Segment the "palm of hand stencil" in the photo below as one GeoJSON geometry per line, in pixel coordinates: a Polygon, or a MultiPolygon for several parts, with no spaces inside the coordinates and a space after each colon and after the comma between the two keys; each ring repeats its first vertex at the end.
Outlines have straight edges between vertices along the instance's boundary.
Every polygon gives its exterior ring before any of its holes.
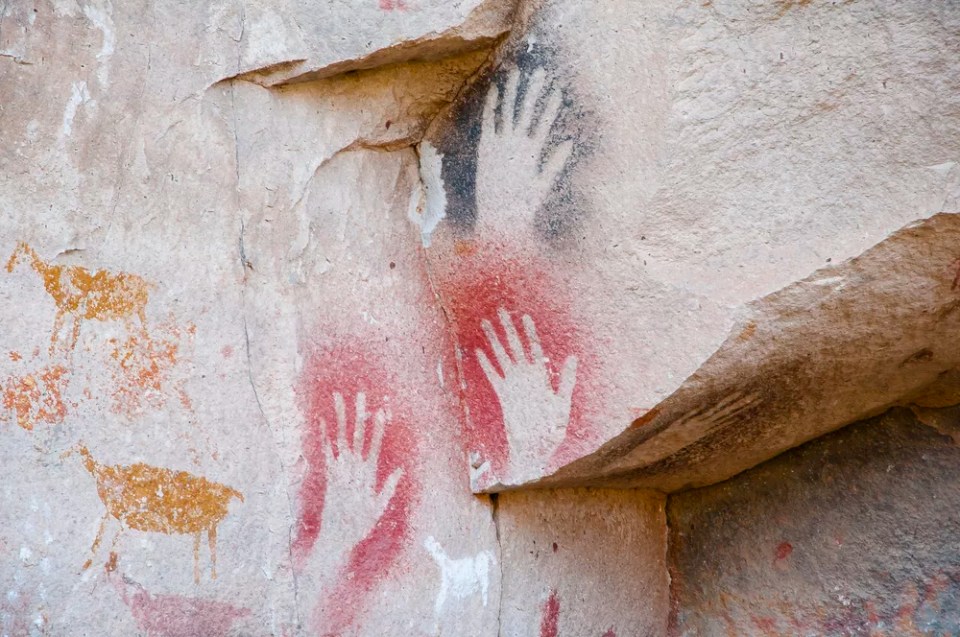
{"type": "Polygon", "coordinates": [[[576,381],[577,357],[572,355],[565,360],[559,375],[559,387],[554,389],[551,372],[533,321],[529,315],[523,315],[522,322],[529,349],[524,347],[511,316],[504,308],[499,308],[498,315],[507,340],[505,348],[489,319],[481,322],[496,363],[496,368],[482,349],[475,351],[478,361],[500,404],[509,450],[508,472],[512,475],[525,469],[540,468],[551,458],[565,438],[570,418],[572,396],[576,381]]]}
{"type": "Polygon", "coordinates": [[[352,440],[348,442],[346,405],[342,394],[334,393],[333,398],[337,421],[335,434],[336,450],[331,443],[327,423],[321,419],[323,435],[322,450],[326,468],[327,485],[321,518],[319,547],[327,546],[330,541],[353,547],[369,535],[385,512],[403,474],[402,468],[396,468],[385,480],[381,489],[377,490],[377,473],[379,458],[388,418],[384,410],[379,408],[374,415],[367,454],[363,453],[370,415],[366,411],[366,398],[364,392],[358,392],[355,401],[355,416],[352,440]]]}
{"type": "Polygon", "coordinates": [[[546,74],[542,68],[532,73],[522,96],[518,96],[520,71],[515,69],[507,75],[502,101],[497,83],[492,84],[487,95],[482,117],[482,127],[478,150],[476,185],[477,218],[482,225],[503,230],[514,225],[517,218],[532,223],[535,213],[546,200],[572,153],[573,143],[570,139],[557,145],[551,152],[547,152],[550,133],[563,105],[563,98],[560,91],[552,87],[545,90],[546,74]],[[542,95],[544,105],[537,119],[537,108],[542,95]],[[500,114],[498,126],[498,105],[500,114]]]}

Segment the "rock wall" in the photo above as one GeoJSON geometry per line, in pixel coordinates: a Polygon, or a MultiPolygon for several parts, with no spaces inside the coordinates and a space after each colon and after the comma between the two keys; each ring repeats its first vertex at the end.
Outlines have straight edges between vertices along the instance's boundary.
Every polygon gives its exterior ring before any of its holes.
{"type": "Polygon", "coordinates": [[[0,508],[0,630],[11,635],[625,635],[664,635],[669,613],[664,492],[719,481],[820,434],[908,398],[960,364],[955,243],[960,230],[960,13],[953,2],[745,3],[387,0],[306,3],[283,0],[0,0],[0,419],[3,496],[0,508]],[[830,365],[830,351],[843,353],[850,366],[830,365]]]}
{"type": "Polygon", "coordinates": [[[2,317],[3,497],[0,518],[0,634],[9,635],[289,636],[300,635],[476,635],[519,634],[663,634],[667,605],[663,497],[652,493],[507,497],[500,505],[471,493],[455,348],[424,257],[419,140],[433,118],[458,95],[511,25],[512,3],[370,2],[302,8],[239,2],[193,4],[97,1],[0,3],[0,232],[2,317]],[[576,595],[579,568],[608,569],[613,558],[595,547],[630,540],[625,558],[650,577],[621,574],[623,593],[602,603],[576,595]],[[577,526],[545,525],[538,510],[577,526]],[[615,520],[595,515],[601,505],[617,511],[615,520]],[[535,559],[526,554],[533,542],[547,548],[535,559]],[[542,565],[543,574],[530,582],[527,569],[542,565]]]}
{"type": "Polygon", "coordinates": [[[878,636],[953,635],[960,631],[960,560],[956,548],[960,527],[960,483],[956,469],[960,454],[956,442],[960,426],[957,409],[922,413],[925,424],[906,409],[898,409],[800,447],[722,484],[673,496],[669,503],[671,578],[674,606],[670,634],[707,636],[750,635],[874,635],[878,636]]]}

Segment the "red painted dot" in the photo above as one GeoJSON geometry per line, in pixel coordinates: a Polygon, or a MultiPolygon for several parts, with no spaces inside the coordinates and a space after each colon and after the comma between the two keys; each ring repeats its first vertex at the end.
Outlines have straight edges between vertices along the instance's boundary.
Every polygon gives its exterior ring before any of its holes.
{"type": "Polygon", "coordinates": [[[779,544],[776,548],[775,555],[777,560],[782,560],[788,558],[792,554],[793,550],[793,546],[788,542],[784,541],[779,544]]]}

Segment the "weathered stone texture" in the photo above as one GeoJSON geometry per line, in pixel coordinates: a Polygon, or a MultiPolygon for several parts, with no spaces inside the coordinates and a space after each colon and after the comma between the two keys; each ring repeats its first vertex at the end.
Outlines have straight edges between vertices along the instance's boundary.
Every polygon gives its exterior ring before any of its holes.
{"type": "Polygon", "coordinates": [[[501,609],[501,634],[538,636],[577,635],[604,637],[618,635],[665,636],[668,601],[668,582],[666,566],[665,496],[654,492],[574,489],[503,493],[497,500],[498,529],[501,547],[503,605],[501,609]]]}
{"type": "Polygon", "coordinates": [[[960,13],[955,2],[772,3],[461,0],[214,0],[0,0],[0,490],[0,633],[18,635],[280,636],[319,635],[663,635],[667,616],[664,493],[715,482],[849,422],[909,401],[930,409],[956,403],[960,178],[960,13]],[[563,490],[483,495],[535,486],[563,490]],[[656,488],[621,493],[584,486],[656,488]]]}
{"type": "Polygon", "coordinates": [[[960,560],[956,548],[960,526],[960,481],[956,469],[960,454],[953,437],[960,428],[957,411],[939,415],[938,429],[923,424],[907,409],[898,409],[803,446],[721,484],[676,495],[669,502],[671,581],[674,608],[671,635],[752,635],[953,635],[960,629],[960,560]]]}

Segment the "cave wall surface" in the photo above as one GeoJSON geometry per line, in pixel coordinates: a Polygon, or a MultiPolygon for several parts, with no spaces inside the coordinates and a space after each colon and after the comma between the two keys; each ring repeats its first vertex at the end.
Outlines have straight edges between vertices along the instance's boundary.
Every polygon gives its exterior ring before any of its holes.
{"type": "Polygon", "coordinates": [[[543,494],[539,504],[502,504],[509,530],[498,532],[498,504],[471,492],[456,351],[424,257],[419,211],[425,196],[417,144],[431,122],[481,69],[513,23],[514,3],[378,0],[345,3],[40,1],[0,2],[0,374],[0,474],[0,635],[197,637],[335,635],[498,635],[505,616],[525,634],[630,634],[637,628],[662,635],[667,614],[663,497],[653,494],[608,495],[590,508],[578,497],[543,494]],[[632,564],[650,575],[620,574],[625,593],[601,607],[576,595],[575,576],[583,558],[601,572],[612,555],[578,555],[584,529],[599,546],[629,538],[632,564]],[[550,545],[551,578],[525,584],[503,561],[503,550],[520,555],[534,541],[550,545]],[[575,528],[545,528],[539,511],[579,520],[575,528]],[[594,512],[611,500],[620,512],[613,523],[594,512]],[[632,601],[641,591],[652,600],[641,608],[632,601]]]}
{"type": "Polygon", "coordinates": [[[923,422],[908,409],[899,408],[807,444],[725,482],[672,496],[669,506],[672,605],[671,635],[709,636],[812,635],[835,637],[859,635],[892,636],[953,635],[960,631],[960,507],[960,479],[956,470],[960,457],[960,410],[923,413],[923,422]]]}
{"type": "Polygon", "coordinates": [[[676,2],[459,0],[210,0],[0,0],[0,585],[0,633],[15,635],[281,636],[320,635],[664,635],[669,613],[663,492],[715,482],[865,414],[875,414],[960,365],[956,240],[960,232],[960,12],[955,2],[676,2]],[[853,352],[849,368],[807,366],[791,386],[798,365],[853,352]],[[535,482],[563,489],[512,493],[535,482]],[[780,379],[767,394],[753,390],[765,378],[780,379]],[[615,494],[605,486],[649,487],[615,494]]]}

